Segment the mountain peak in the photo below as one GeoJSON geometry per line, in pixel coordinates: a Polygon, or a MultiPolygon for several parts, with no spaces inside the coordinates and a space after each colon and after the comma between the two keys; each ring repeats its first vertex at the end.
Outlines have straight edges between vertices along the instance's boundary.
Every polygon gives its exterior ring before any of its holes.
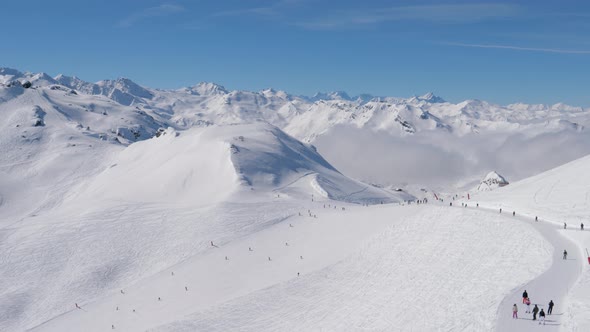
{"type": "Polygon", "coordinates": [[[490,191],[494,189],[508,185],[509,183],[506,179],[495,171],[490,171],[484,178],[481,182],[477,189],[479,191],[490,191]]]}
{"type": "Polygon", "coordinates": [[[228,92],[223,86],[215,83],[209,82],[200,82],[189,89],[193,92],[195,92],[200,95],[214,95],[227,94],[228,92]]]}
{"type": "Polygon", "coordinates": [[[436,96],[433,92],[429,92],[421,96],[417,97],[417,99],[423,101],[431,103],[442,103],[446,102],[444,99],[438,96],[436,96]]]}

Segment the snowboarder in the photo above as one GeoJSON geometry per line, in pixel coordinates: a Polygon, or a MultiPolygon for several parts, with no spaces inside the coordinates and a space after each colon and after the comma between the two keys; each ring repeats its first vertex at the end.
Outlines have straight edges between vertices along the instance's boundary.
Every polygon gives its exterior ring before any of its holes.
{"type": "Polygon", "coordinates": [[[584,225],[585,224],[581,223],[581,228],[582,232],[584,229],[584,225]]]}
{"type": "Polygon", "coordinates": [[[516,304],[514,304],[512,308],[513,315],[513,319],[518,319],[518,309],[516,304]]]}
{"type": "Polygon", "coordinates": [[[545,312],[541,308],[539,315],[539,325],[541,325],[541,321],[544,326],[545,324],[545,312]]]}
{"type": "Polygon", "coordinates": [[[522,295],[522,301],[524,304],[527,298],[528,298],[528,294],[526,290],[525,290],[522,295]]]}
{"type": "Polygon", "coordinates": [[[552,313],[553,308],[554,304],[555,303],[551,300],[548,305],[548,314],[551,315],[552,313]]]}
{"type": "Polygon", "coordinates": [[[535,303],[535,305],[532,312],[533,312],[533,320],[536,320],[536,316],[539,311],[539,309],[537,305],[535,303]]]}
{"type": "Polygon", "coordinates": [[[566,250],[564,250],[563,255],[563,259],[566,260],[567,260],[567,256],[568,254],[566,250]]]}
{"type": "Polygon", "coordinates": [[[527,307],[526,308],[525,314],[526,313],[530,313],[531,311],[530,306],[531,302],[529,298],[526,298],[525,303],[527,307]]]}

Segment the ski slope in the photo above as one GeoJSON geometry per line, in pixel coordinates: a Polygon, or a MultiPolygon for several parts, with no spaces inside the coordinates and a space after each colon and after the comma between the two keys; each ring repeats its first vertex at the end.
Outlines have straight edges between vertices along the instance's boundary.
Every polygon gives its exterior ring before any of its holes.
{"type": "MultiPolygon", "coordinates": [[[[587,171],[590,166],[590,156],[587,156],[527,179],[513,183],[505,187],[497,189],[491,192],[473,194],[472,201],[477,201],[482,206],[487,206],[497,211],[501,208],[508,213],[515,211],[517,216],[522,216],[530,223],[536,216],[543,228],[553,228],[547,236],[553,237],[556,242],[561,243],[561,247],[555,255],[558,256],[565,249],[570,253],[571,261],[567,269],[573,269],[570,274],[576,277],[573,281],[565,279],[561,281],[552,277],[544,277],[541,288],[547,295],[544,302],[548,302],[552,289],[554,294],[567,293],[563,303],[558,303],[563,316],[560,320],[561,328],[567,331],[585,331],[590,329],[590,315],[586,314],[590,311],[590,270],[585,249],[590,247],[590,234],[586,231],[581,231],[580,223],[589,224],[590,216],[590,190],[588,185],[590,181],[590,176],[587,171]],[[568,225],[567,229],[563,229],[564,222],[568,225]],[[554,226],[543,225],[548,223],[554,226]]],[[[566,270],[561,269],[560,278],[566,277],[566,270]]]]}
{"type": "MultiPolygon", "coordinates": [[[[310,202],[300,207],[303,217],[296,214],[265,229],[231,242],[208,248],[200,254],[123,288],[124,295],[116,288],[91,301],[78,301],[83,309],[77,309],[71,304],[61,315],[37,326],[33,331],[62,331],[73,326],[86,331],[102,331],[114,325],[116,330],[133,331],[154,330],[158,331],[231,330],[251,331],[302,330],[492,330],[495,323],[497,305],[510,290],[532,278],[548,266],[549,260],[543,255],[524,259],[528,250],[549,253],[550,247],[538,233],[525,224],[512,225],[512,220],[477,211],[423,205],[401,206],[380,205],[369,207],[346,205],[346,209],[323,207],[324,202],[310,202]],[[507,246],[496,238],[502,238],[516,245],[507,246]],[[523,235],[530,239],[529,244],[518,241],[523,235]],[[318,218],[308,217],[306,206],[318,218]]],[[[273,208],[282,209],[294,202],[278,199],[273,208]]]]}

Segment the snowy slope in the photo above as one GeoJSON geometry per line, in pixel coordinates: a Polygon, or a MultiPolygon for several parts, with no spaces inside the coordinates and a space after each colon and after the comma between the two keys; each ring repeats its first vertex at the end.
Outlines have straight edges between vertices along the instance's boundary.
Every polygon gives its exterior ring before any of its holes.
{"type": "Polygon", "coordinates": [[[508,186],[496,189],[492,192],[474,194],[471,200],[476,200],[483,206],[489,206],[495,209],[502,208],[506,211],[515,211],[519,215],[523,215],[532,220],[537,216],[541,222],[549,221],[556,224],[561,228],[565,222],[568,226],[566,230],[560,230],[561,234],[571,239],[577,244],[578,248],[563,248],[569,251],[577,250],[583,259],[577,262],[584,271],[575,287],[569,291],[568,307],[564,310],[566,317],[563,328],[569,331],[584,331],[590,329],[590,318],[587,314],[590,309],[590,294],[587,290],[590,286],[590,269],[585,258],[586,254],[585,248],[590,247],[590,235],[587,231],[581,232],[580,224],[590,225],[590,186],[590,176],[588,172],[590,168],[590,155],[538,175],[524,180],[512,183],[508,186]]]}
{"type": "MultiPolygon", "coordinates": [[[[295,215],[281,222],[227,244],[222,244],[150,277],[129,285],[121,292],[116,288],[95,300],[80,299],[81,310],[70,304],[63,314],[37,327],[33,331],[60,331],[73,326],[89,331],[102,331],[114,325],[116,330],[137,331],[152,329],[159,331],[230,330],[256,331],[295,330],[474,330],[489,330],[493,328],[498,303],[505,293],[543,270],[548,262],[542,254],[524,260],[524,253],[529,250],[543,252],[549,249],[538,234],[525,224],[505,227],[511,220],[492,217],[486,213],[441,207],[395,206],[356,207],[346,206],[346,210],[323,208],[323,202],[308,203],[299,210],[309,208],[317,214],[317,218],[295,215]],[[527,244],[517,240],[524,234],[531,240],[527,244]],[[505,246],[498,238],[514,242],[514,246],[505,246]],[[474,306],[478,308],[478,315],[472,315],[474,306]],[[486,256],[486,264],[481,264],[481,256],[486,256]]],[[[266,205],[267,212],[288,207],[293,201],[278,199],[273,207],[266,205]]]]}

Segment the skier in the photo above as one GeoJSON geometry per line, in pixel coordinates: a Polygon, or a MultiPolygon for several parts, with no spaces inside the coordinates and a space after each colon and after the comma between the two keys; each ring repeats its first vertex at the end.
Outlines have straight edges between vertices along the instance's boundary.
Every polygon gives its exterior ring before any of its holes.
{"type": "Polygon", "coordinates": [[[551,300],[548,305],[548,314],[551,315],[552,313],[553,308],[554,304],[555,303],[551,300]]]}
{"type": "Polygon", "coordinates": [[[532,312],[533,312],[533,320],[536,320],[536,316],[539,311],[539,309],[537,305],[535,303],[535,305],[532,312]]]}
{"type": "Polygon", "coordinates": [[[81,309],[81,307],[76,303],[75,302],[75,306],[77,309],[81,309]]]}
{"type": "Polygon", "coordinates": [[[568,228],[567,227],[567,225],[564,221],[564,229],[568,228]]]}
{"type": "Polygon", "coordinates": [[[544,326],[545,324],[545,312],[541,308],[539,315],[539,325],[541,325],[541,321],[544,326]]]}
{"type": "Polygon", "coordinates": [[[526,290],[525,290],[522,295],[523,300],[521,301],[524,303],[526,302],[524,301],[528,298],[528,294],[526,290]]]}
{"type": "Polygon", "coordinates": [[[566,260],[567,260],[567,252],[568,251],[564,250],[563,255],[563,259],[566,260]]]}
{"type": "Polygon", "coordinates": [[[538,217],[536,215],[535,217],[535,221],[538,221],[538,217]]]}
{"type": "Polygon", "coordinates": [[[502,213],[502,208],[501,209],[500,207],[499,212],[502,213]]]}
{"type": "Polygon", "coordinates": [[[516,304],[514,304],[512,308],[513,315],[513,319],[518,319],[518,309],[516,304]]]}
{"type": "Polygon", "coordinates": [[[186,285],[185,287],[185,291],[188,291],[188,287],[186,285]]]}
{"type": "Polygon", "coordinates": [[[584,225],[585,224],[581,223],[581,228],[582,232],[584,229],[584,225]]]}
{"type": "Polygon", "coordinates": [[[515,216],[515,211],[513,211],[513,216],[515,216]]]}
{"type": "Polygon", "coordinates": [[[529,298],[527,297],[525,301],[526,307],[527,305],[525,313],[530,313],[531,311],[530,306],[531,302],[529,298]]]}

